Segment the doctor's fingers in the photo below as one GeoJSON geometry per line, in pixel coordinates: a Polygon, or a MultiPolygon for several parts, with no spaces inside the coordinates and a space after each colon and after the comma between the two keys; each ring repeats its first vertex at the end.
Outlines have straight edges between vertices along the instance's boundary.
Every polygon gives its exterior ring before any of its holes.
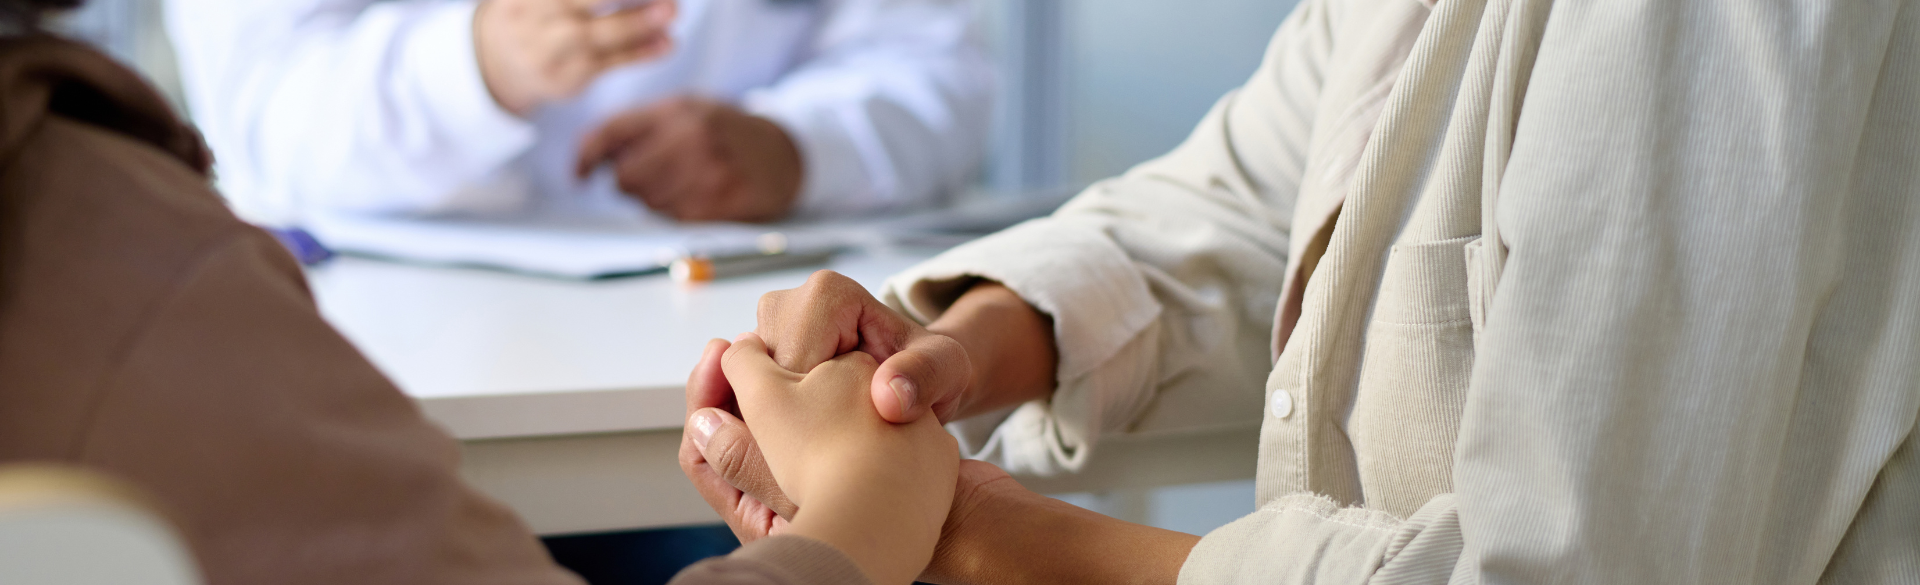
{"type": "Polygon", "coordinates": [[[670,36],[669,28],[675,15],[676,8],[673,2],[660,1],[646,6],[593,17],[583,23],[583,32],[586,42],[602,60],[600,66],[605,67],[616,66],[648,54],[637,50],[654,46],[670,36]]]}
{"type": "Polygon", "coordinates": [[[797,508],[779,487],[750,430],[745,423],[725,412],[717,409],[707,409],[694,415],[706,419],[691,430],[706,436],[704,445],[697,444],[710,469],[730,486],[762,504],[779,516],[790,519],[797,508]]]}
{"type": "Polygon", "coordinates": [[[682,144],[687,141],[684,130],[671,123],[651,132],[646,138],[634,141],[613,155],[616,181],[620,189],[652,208],[659,209],[668,207],[685,193],[672,189],[669,185],[684,180],[677,176],[700,164],[699,155],[682,144]]]}
{"type": "Polygon", "coordinates": [[[666,173],[660,175],[655,191],[667,196],[659,198],[658,203],[648,202],[656,211],[681,221],[691,221],[707,219],[694,214],[710,208],[721,209],[731,195],[728,186],[732,182],[727,167],[712,160],[692,157],[666,173]]]}
{"type": "Polygon", "coordinates": [[[759,219],[748,202],[752,195],[731,171],[710,168],[698,182],[700,186],[689,192],[695,195],[679,199],[674,207],[664,212],[678,220],[687,222],[730,221],[755,221],[759,219]]]}
{"type": "Polygon", "coordinates": [[[660,126],[665,118],[652,108],[643,108],[624,113],[607,121],[584,138],[579,147],[576,163],[576,175],[583,177],[602,162],[617,155],[628,146],[647,137],[660,126]]]}

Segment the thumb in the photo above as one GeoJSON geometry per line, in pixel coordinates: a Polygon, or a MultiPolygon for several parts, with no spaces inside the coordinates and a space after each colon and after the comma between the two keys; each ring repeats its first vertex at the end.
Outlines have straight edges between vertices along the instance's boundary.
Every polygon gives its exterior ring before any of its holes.
{"type": "Polygon", "coordinates": [[[959,401],[971,382],[973,375],[969,358],[962,345],[948,336],[925,332],[911,340],[905,347],[882,362],[875,374],[870,391],[876,409],[884,419],[896,423],[912,422],[931,412],[942,422],[947,421],[958,408],[959,401]]]}
{"type": "Polygon", "coordinates": [[[744,422],[725,411],[715,408],[706,408],[695,412],[690,418],[695,443],[712,470],[724,480],[742,492],[758,500],[781,517],[790,518],[797,508],[778,486],[760,451],[754,438],[744,422]]]}

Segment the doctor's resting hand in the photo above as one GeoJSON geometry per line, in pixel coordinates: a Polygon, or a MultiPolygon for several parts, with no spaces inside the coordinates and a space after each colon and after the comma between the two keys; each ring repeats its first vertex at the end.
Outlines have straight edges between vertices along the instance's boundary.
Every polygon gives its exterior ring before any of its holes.
{"type": "Polygon", "coordinates": [[[496,101],[506,110],[523,117],[544,103],[574,97],[608,69],[666,54],[674,46],[668,30],[677,13],[677,0],[485,0],[475,12],[473,34],[476,54],[484,82],[496,101]]]}
{"type": "MultiPolygon", "coordinates": [[[[860,567],[875,584],[909,583],[929,564],[952,502],[958,461],[956,441],[932,418],[901,425],[878,418],[862,391],[878,365],[869,355],[856,352],[836,357],[801,375],[775,364],[759,337],[747,332],[730,345],[720,340],[711,341],[696,373],[710,376],[717,367],[723,375],[716,379],[730,385],[739,417],[719,408],[705,407],[692,412],[689,428],[715,428],[725,423],[738,427],[743,418],[764,442],[759,460],[792,506],[778,533],[803,536],[834,546],[860,567]]],[[[712,438],[694,434],[694,441],[712,447],[712,438]]]]}
{"type": "Polygon", "coordinates": [[[639,108],[615,117],[582,140],[575,171],[583,178],[602,163],[612,165],[620,190],[657,212],[682,221],[772,221],[786,216],[796,203],[803,180],[801,153],[792,138],[776,123],[727,104],[705,98],[682,96],[639,108]]]}

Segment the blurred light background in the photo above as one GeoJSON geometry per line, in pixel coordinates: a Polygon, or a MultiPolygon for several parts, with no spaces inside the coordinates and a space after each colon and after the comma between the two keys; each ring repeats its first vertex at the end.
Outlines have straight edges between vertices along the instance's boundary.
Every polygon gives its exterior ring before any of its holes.
{"type": "MultiPolygon", "coordinates": [[[[990,155],[979,184],[989,192],[1014,193],[1079,187],[1120,172],[1174,148],[1221,95],[1242,83],[1256,68],[1267,40],[1298,0],[979,0],[983,38],[1001,66],[1002,98],[990,155]]],[[[150,77],[177,104],[182,104],[172,50],[161,23],[161,0],[92,0],[86,8],[62,18],[55,25],[69,34],[93,42],[150,77]]],[[[1251,480],[1175,487],[1136,493],[1062,494],[1061,499],[1111,515],[1139,519],[1166,528],[1200,535],[1251,511],[1254,491],[1251,480]]]]}

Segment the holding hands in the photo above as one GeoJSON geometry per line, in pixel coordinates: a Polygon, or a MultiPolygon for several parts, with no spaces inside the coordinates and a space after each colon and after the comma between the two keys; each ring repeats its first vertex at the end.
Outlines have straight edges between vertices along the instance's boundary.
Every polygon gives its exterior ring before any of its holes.
{"type": "MultiPolygon", "coordinates": [[[[865,387],[878,365],[865,353],[850,353],[826,361],[802,376],[776,365],[757,335],[744,334],[724,354],[722,368],[734,389],[741,415],[751,423],[769,471],[796,508],[785,531],[833,544],[866,570],[876,583],[910,582],[929,562],[952,499],[958,462],[956,443],[931,417],[907,424],[893,424],[876,417],[864,394],[849,390],[865,387]]],[[[725,415],[716,408],[694,413],[694,417],[725,415]]]]}
{"type": "Polygon", "coordinates": [[[977,582],[1004,567],[1005,551],[1021,545],[993,534],[1024,518],[1034,506],[1068,506],[1026,490],[996,466],[978,461],[958,461],[955,469],[899,460],[910,456],[954,464],[956,447],[938,423],[1013,405],[1050,391],[1053,362],[1050,321],[1004,287],[985,281],[973,285],[930,327],[924,327],[885,306],[856,281],[822,270],[800,288],[763,295],[756,330],[735,344],[712,340],[688,383],[689,418],[679,460],[694,486],[744,542],[792,532],[808,513],[871,520],[873,534],[902,530],[920,532],[887,537],[914,550],[893,553],[919,562],[920,580],[944,583],[977,582]],[[857,481],[888,487],[915,502],[893,501],[877,496],[863,504],[884,515],[818,511],[825,492],[858,490],[857,481]],[[844,480],[838,483],[799,477],[807,466],[844,480]],[[927,532],[920,515],[938,504],[937,532],[927,532]],[[891,518],[912,516],[913,522],[889,524],[891,518]],[[975,370],[976,356],[993,368],[975,370]],[[938,548],[930,548],[929,534],[938,535],[938,548]],[[971,391],[975,387],[997,389],[995,393],[971,391]],[[909,444],[877,445],[882,439],[909,444]]]}
{"type": "Polygon", "coordinates": [[[689,419],[679,461],[699,491],[745,543],[782,533],[808,536],[839,548],[880,584],[914,579],[938,583],[1170,583],[1197,537],[1118,521],[1029,491],[991,463],[958,460],[954,441],[938,424],[1050,396],[1056,360],[1050,320],[1004,286],[986,280],[958,283],[946,311],[925,328],[882,304],[850,278],[822,270],[801,287],[762,297],[758,328],[735,342],[711,341],[688,386],[689,419]]]}

